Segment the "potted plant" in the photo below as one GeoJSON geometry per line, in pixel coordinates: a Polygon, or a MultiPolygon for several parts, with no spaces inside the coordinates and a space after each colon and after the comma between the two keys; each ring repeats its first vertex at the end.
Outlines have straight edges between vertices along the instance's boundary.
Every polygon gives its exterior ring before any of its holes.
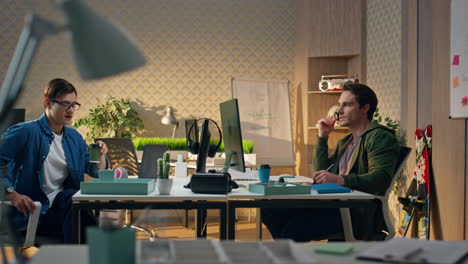
{"type": "Polygon", "coordinates": [[[126,137],[132,137],[144,128],[143,122],[136,111],[132,106],[129,99],[119,99],[112,96],[109,96],[102,102],[98,99],[99,104],[93,109],[89,110],[88,114],[76,120],[73,127],[77,128],[83,126],[89,128],[89,130],[86,134],[87,141],[96,138],[107,138],[111,137],[115,138],[126,137]]]}
{"type": "Polygon", "coordinates": [[[170,194],[173,179],[169,179],[170,165],[170,154],[166,151],[163,156],[164,157],[157,160],[158,164],[158,177],[157,182],[158,190],[161,195],[166,195],[170,194]]]}
{"type": "MultiPolygon", "coordinates": [[[[134,146],[138,156],[142,154],[137,152],[142,152],[145,145],[148,144],[167,145],[170,155],[170,160],[177,160],[178,154],[182,154],[185,161],[188,157],[188,151],[187,142],[185,138],[171,138],[149,137],[137,137],[133,139],[134,146]]],[[[254,142],[250,140],[243,140],[243,144],[244,158],[248,165],[256,165],[256,154],[253,153],[254,147],[254,142]]],[[[217,152],[224,152],[224,143],[223,141],[217,152]]],[[[216,140],[212,139],[211,144],[216,144],[216,140]]],[[[221,163],[224,164],[224,161],[221,163]]]]}

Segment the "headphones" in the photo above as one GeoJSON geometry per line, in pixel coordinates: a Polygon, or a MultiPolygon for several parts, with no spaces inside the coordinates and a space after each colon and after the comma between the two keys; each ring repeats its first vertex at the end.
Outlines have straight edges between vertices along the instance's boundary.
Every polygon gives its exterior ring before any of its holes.
{"type": "Polygon", "coordinates": [[[190,153],[194,154],[198,154],[199,152],[200,147],[200,143],[198,139],[199,135],[195,135],[195,138],[193,139],[190,138],[193,127],[196,126],[198,121],[205,120],[212,121],[210,122],[214,123],[217,128],[219,136],[219,140],[217,144],[209,144],[207,156],[213,158],[218,150],[222,142],[222,133],[220,128],[217,123],[213,120],[208,118],[199,118],[201,119],[196,119],[195,121],[191,126],[188,132],[188,141],[187,143],[190,153]]]}

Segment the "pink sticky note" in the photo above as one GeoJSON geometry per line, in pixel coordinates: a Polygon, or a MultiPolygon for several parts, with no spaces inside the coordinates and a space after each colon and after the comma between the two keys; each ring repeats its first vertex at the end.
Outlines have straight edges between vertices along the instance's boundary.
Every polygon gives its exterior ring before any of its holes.
{"type": "Polygon", "coordinates": [[[455,76],[453,80],[453,88],[457,88],[459,85],[459,77],[457,76],[455,76]]]}
{"type": "Polygon", "coordinates": [[[452,65],[458,66],[459,64],[459,55],[454,55],[452,63],[452,65]]]}
{"type": "Polygon", "coordinates": [[[461,103],[464,107],[465,106],[468,105],[468,96],[464,96],[463,98],[462,96],[461,103]]]}

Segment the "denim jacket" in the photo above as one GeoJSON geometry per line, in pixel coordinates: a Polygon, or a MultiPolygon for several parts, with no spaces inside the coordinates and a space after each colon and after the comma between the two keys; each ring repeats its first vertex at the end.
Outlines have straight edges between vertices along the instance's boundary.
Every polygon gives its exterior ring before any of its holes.
{"type": "MultiPolygon", "coordinates": [[[[50,128],[45,113],[39,119],[15,125],[9,128],[3,136],[3,141],[0,147],[0,167],[8,166],[8,173],[1,172],[1,178],[5,187],[9,187],[13,186],[18,193],[29,196],[32,200],[41,202],[42,206],[42,213],[46,212],[50,206],[48,198],[41,188],[44,181],[44,162],[49,152],[54,135],[50,128]]],[[[81,181],[83,181],[85,173],[93,177],[97,177],[98,168],[95,164],[89,162],[89,154],[87,150],[87,144],[75,129],[65,126],[63,130],[63,136],[62,143],[69,174],[63,185],[64,189],[74,189],[79,190],[81,181]]],[[[27,217],[17,217],[16,220],[19,227],[26,225],[27,217]]]]}

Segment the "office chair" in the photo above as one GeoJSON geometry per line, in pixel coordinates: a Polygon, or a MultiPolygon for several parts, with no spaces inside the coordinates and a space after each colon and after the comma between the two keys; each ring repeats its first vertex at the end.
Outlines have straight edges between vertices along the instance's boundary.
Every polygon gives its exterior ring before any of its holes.
{"type": "MultiPolygon", "coordinates": [[[[138,160],[134,146],[132,140],[129,138],[98,138],[94,140],[95,142],[99,140],[103,141],[107,146],[108,150],[107,157],[110,161],[112,167],[115,164],[121,164],[118,166],[126,169],[129,175],[139,175],[139,165],[138,160]]],[[[142,227],[131,225],[132,214],[130,210],[126,209],[128,210],[124,210],[125,214],[124,226],[128,226],[132,228],[137,230],[142,231],[148,234],[152,241],[155,237],[152,231],[142,227]]]]}
{"type": "MultiPolygon", "coordinates": [[[[384,221],[388,231],[388,233],[385,238],[385,240],[392,239],[395,235],[395,230],[389,214],[389,209],[388,202],[391,191],[396,180],[401,173],[412,149],[408,147],[401,146],[399,159],[397,163],[397,168],[394,175],[392,180],[384,196],[376,196],[376,199],[380,199],[382,206],[382,210],[384,221]]],[[[354,237],[352,227],[350,214],[348,208],[340,208],[343,226],[343,231],[344,237],[346,241],[352,241],[356,240],[354,237]]]]}
{"type": "Polygon", "coordinates": [[[167,145],[162,145],[148,144],[144,146],[142,159],[139,174],[139,178],[156,178],[157,176],[157,162],[158,158],[162,158],[164,153],[168,150],[168,149],[167,145]]]}
{"type": "Polygon", "coordinates": [[[113,166],[121,161],[123,162],[118,167],[124,167],[127,171],[129,175],[139,175],[139,167],[138,160],[134,146],[132,140],[129,138],[98,138],[94,140],[95,142],[99,140],[103,141],[107,146],[108,150],[107,157],[110,161],[112,167],[113,166]]]}
{"type": "MultiPolygon", "coordinates": [[[[41,210],[42,206],[40,202],[36,201],[34,203],[36,207],[34,214],[31,214],[28,219],[27,229],[26,229],[24,238],[24,242],[23,246],[26,247],[31,247],[36,245],[36,233],[40,215],[41,210]]],[[[0,201],[0,205],[1,207],[3,202],[5,205],[12,206],[10,202],[8,201],[0,201]]]]}

